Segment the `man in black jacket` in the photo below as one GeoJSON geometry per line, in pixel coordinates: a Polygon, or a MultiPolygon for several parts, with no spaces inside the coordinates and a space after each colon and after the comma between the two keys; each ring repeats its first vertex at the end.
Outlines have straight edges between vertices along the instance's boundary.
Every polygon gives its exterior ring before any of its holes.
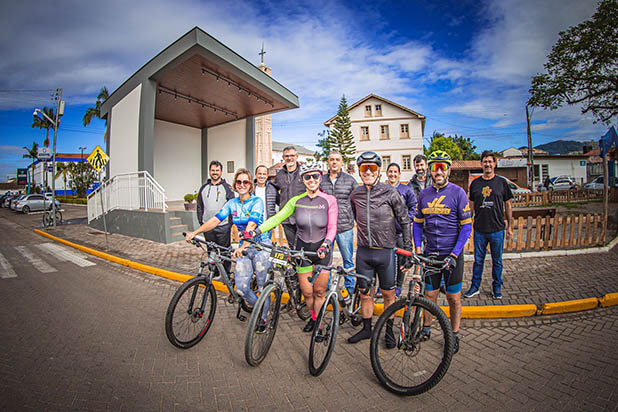
{"type": "Polygon", "coordinates": [[[427,159],[425,155],[421,154],[414,157],[414,165],[416,174],[413,177],[408,183],[417,198],[420,192],[427,187],[431,187],[432,183],[431,177],[428,171],[427,159]]]}
{"type": "MultiPolygon", "coordinates": [[[[200,225],[201,225],[219,212],[225,203],[234,197],[234,193],[231,187],[222,177],[222,164],[216,160],[212,160],[209,166],[209,171],[210,179],[199,189],[197,201],[197,218],[200,225]]],[[[231,246],[231,221],[227,219],[222,221],[216,228],[204,234],[205,239],[226,247],[231,246]]],[[[224,267],[229,273],[231,265],[230,262],[225,262],[224,267]]]]}
{"type": "MultiPolygon", "coordinates": [[[[352,192],[358,185],[355,179],[350,175],[342,171],[343,161],[341,154],[336,151],[331,151],[328,158],[329,173],[324,175],[321,182],[320,187],[324,192],[335,197],[337,201],[338,207],[337,234],[335,239],[343,261],[344,268],[347,269],[354,267],[353,258],[353,235],[354,219],[350,202],[350,196],[352,192]]],[[[351,276],[346,276],[345,281],[345,285],[351,296],[353,293],[355,279],[351,276]]]]}
{"type": "MultiPolygon", "coordinates": [[[[297,160],[297,150],[292,146],[287,146],[283,151],[284,167],[277,172],[273,183],[279,192],[280,199],[279,204],[281,209],[292,197],[303,193],[306,189],[301,177],[299,166],[297,160]]],[[[296,240],[296,222],[293,216],[283,221],[283,226],[286,238],[290,247],[294,249],[296,240]]]]}

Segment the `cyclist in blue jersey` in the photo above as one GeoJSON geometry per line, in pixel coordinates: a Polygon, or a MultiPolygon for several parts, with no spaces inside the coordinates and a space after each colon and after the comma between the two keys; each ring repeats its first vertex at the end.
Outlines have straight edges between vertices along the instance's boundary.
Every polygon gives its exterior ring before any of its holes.
{"type": "MultiPolygon", "coordinates": [[[[440,283],[443,278],[446,289],[446,295],[449,306],[452,329],[455,336],[455,354],[459,349],[459,333],[461,318],[461,293],[464,261],[463,250],[472,230],[472,222],[470,208],[466,194],[462,188],[448,181],[451,167],[451,158],[445,151],[435,151],[429,156],[428,163],[433,185],[426,188],[419,193],[416,214],[413,225],[413,234],[417,255],[422,253],[421,242],[424,233],[426,240],[424,254],[437,254],[438,258],[445,261],[442,271],[426,278],[426,297],[437,303],[440,283]]],[[[430,339],[431,315],[425,311],[423,333],[424,340],[430,339]]]]}
{"type": "MultiPolygon", "coordinates": [[[[187,243],[198,234],[209,231],[216,227],[222,221],[230,217],[240,233],[253,230],[264,221],[264,203],[258,196],[252,195],[253,189],[253,177],[249,170],[241,168],[236,173],[234,179],[234,189],[238,192],[239,196],[226,202],[220,211],[196,230],[186,235],[187,243]]],[[[235,281],[237,293],[244,298],[249,306],[253,306],[257,300],[256,293],[250,288],[252,274],[255,273],[257,285],[260,289],[264,285],[267,273],[270,266],[269,253],[265,251],[259,251],[248,242],[241,242],[240,247],[233,252],[236,259],[235,281]],[[246,251],[246,256],[242,253],[246,251]]],[[[255,239],[264,243],[271,243],[270,239],[264,234],[255,239]]]]}

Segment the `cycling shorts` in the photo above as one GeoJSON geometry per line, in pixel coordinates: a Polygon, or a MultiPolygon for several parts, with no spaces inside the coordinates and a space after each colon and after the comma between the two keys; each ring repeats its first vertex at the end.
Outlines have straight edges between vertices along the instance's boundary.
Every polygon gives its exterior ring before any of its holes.
{"type": "MultiPolygon", "coordinates": [[[[298,268],[298,273],[308,273],[313,271],[313,265],[317,264],[327,266],[331,264],[332,258],[332,246],[325,258],[321,259],[316,255],[306,256],[302,259],[298,268]]],[[[305,251],[316,252],[320,248],[324,241],[309,243],[297,238],[295,247],[297,251],[302,249],[305,251]]]]}
{"type": "MultiPolygon", "coordinates": [[[[363,246],[357,247],[356,264],[356,271],[360,274],[373,278],[377,275],[379,279],[379,287],[383,290],[392,290],[395,288],[396,274],[395,254],[392,248],[374,249],[363,246]]],[[[359,288],[366,289],[368,286],[365,280],[358,278],[359,288]]]]}
{"type": "MultiPolygon", "coordinates": [[[[428,275],[425,278],[426,290],[431,291],[439,289],[442,280],[443,278],[447,293],[459,293],[462,289],[464,258],[464,253],[462,252],[456,260],[456,265],[454,269],[450,270],[446,269],[434,274],[428,275]]],[[[449,255],[442,255],[437,257],[438,260],[443,260],[449,255]]]]}

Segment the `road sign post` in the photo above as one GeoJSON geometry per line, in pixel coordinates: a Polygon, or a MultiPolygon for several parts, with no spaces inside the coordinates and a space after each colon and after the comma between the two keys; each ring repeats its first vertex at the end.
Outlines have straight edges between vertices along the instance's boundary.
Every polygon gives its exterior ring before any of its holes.
{"type": "Polygon", "coordinates": [[[101,203],[103,223],[106,242],[106,248],[109,249],[108,244],[107,232],[105,214],[103,197],[104,193],[103,186],[101,170],[109,161],[109,156],[97,145],[93,151],[88,157],[87,160],[98,173],[100,185],[99,187],[101,203]]]}

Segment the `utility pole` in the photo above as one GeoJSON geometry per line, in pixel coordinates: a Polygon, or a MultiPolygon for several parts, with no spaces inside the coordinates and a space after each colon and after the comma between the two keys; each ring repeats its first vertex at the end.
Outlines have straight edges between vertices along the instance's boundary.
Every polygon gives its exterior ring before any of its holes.
{"type": "Polygon", "coordinates": [[[529,107],[526,103],[526,112],[527,130],[528,152],[529,177],[529,187],[532,192],[534,192],[534,170],[533,151],[531,133],[531,127],[530,122],[531,116],[529,112],[529,107]]]}
{"type": "Polygon", "coordinates": [[[81,171],[82,183],[84,179],[83,178],[84,169],[83,164],[83,154],[86,147],[78,147],[78,150],[81,150],[81,157],[80,168],[82,172],[81,171]]]}
{"type": "Polygon", "coordinates": [[[61,97],[62,95],[62,88],[57,88],[57,106],[55,116],[53,147],[52,173],[53,177],[52,182],[52,197],[53,225],[56,229],[56,213],[55,206],[56,208],[55,200],[56,202],[55,193],[55,188],[56,158],[56,149],[57,135],[59,123],[59,113],[61,109],[62,103],[61,97]]]}

